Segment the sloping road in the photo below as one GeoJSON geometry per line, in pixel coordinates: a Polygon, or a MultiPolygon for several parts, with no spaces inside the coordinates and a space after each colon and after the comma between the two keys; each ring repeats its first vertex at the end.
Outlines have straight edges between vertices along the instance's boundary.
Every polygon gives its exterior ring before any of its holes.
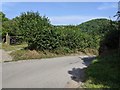
{"type": "Polygon", "coordinates": [[[78,68],[82,70],[82,68],[86,67],[86,65],[87,65],[91,62],[88,57],[88,60],[85,62],[82,60],[80,59],[88,56],[64,56],[66,57],[51,58],[49,59],[33,60],[25,61],[11,62],[3,63],[2,68],[2,84],[3,88],[63,88],[67,86],[69,87],[70,86],[65,84],[70,84],[71,80],[71,76],[68,72],[72,70],[74,68],[78,68]],[[87,61],[87,64],[84,63],[86,63],[87,61]]]}
{"type": "MultiPolygon", "coordinates": [[[[11,61],[12,59],[12,58],[7,52],[2,49],[0,49],[0,90],[2,87],[2,61],[11,61]]],[[[0,43],[0,45],[1,45],[1,44],[0,43]]]]}

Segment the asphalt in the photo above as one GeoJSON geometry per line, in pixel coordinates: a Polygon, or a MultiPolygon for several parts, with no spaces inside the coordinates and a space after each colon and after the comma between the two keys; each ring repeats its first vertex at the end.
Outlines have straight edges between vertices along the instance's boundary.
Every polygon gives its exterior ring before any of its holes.
{"type": "Polygon", "coordinates": [[[5,61],[12,61],[12,57],[5,51],[6,50],[0,49],[0,90],[2,87],[2,62],[5,61]]]}
{"type": "Polygon", "coordinates": [[[0,89],[2,89],[2,63],[0,63],[0,89]]]}
{"type": "Polygon", "coordinates": [[[2,87],[5,88],[62,88],[69,87],[74,88],[78,87],[80,81],[82,80],[79,77],[83,76],[83,73],[81,71],[89,65],[92,59],[90,58],[92,57],[84,56],[66,56],[64,57],[60,57],[47,59],[29,60],[23,61],[11,62],[7,62],[2,64],[2,87]],[[78,81],[74,80],[71,76],[75,75],[77,73],[79,79],[78,81]]]}

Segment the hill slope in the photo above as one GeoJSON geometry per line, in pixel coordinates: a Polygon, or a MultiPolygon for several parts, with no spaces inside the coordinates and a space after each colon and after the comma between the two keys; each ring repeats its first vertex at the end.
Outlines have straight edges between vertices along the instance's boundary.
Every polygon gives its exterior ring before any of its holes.
{"type": "Polygon", "coordinates": [[[109,24],[110,24],[110,20],[106,19],[94,19],[83,23],[77,26],[82,30],[82,31],[90,34],[104,34],[106,31],[102,29],[109,24]]]}

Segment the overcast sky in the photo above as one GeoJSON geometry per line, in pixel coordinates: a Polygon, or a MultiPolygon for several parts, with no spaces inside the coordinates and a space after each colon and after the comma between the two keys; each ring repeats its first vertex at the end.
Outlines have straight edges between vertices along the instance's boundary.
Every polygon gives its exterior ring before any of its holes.
{"type": "Polygon", "coordinates": [[[38,11],[42,16],[45,15],[49,18],[52,24],[56,25],[60,25],[75,24],[79,24],[86,21],[97,18],[109,18],[109,15],[112,19],[116,19],[112,17],[116,14],[117,10],[117,1],[116,3],[114,2],[10,2],[5,2],[7,3],[2,3],[2,10],[6,15],[7,17],[11,19],[15,17],[20,15],[23,12],[30,11],[34,11],[34,12],[38,11]]]}

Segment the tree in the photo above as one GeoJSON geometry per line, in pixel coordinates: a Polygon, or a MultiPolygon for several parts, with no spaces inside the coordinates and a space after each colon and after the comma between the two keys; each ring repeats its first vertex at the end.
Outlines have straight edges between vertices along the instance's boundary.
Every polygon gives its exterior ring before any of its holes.
{"type": "Polygon", "coordinates": [[[0,22],[8,21],[10,19],[6,18],[6,17],[4,13],[2,12],[0,12],[0,22]]]}
{"type": "MultiPolygon", "coordinates": [[[[5,33],[2,27],[2,23],[7,22],[5,21],[9,21],[8,17],[7,19],[4,13],[2,12],[0,12],[0,38],[4,37],[2,36],[4,32],[5,33]]],[[[2,41],[2,40],[1,39],[1,41],[2,41]]]]}
{"type": "Polygon", "coordinates": [[[37,42],[38,37],[40,40],[41,35],[40,37],[41,33],[43,36],[46,31],[44,30],[49,30],[50,26],[51,26],[50,22],[48,18],[44,16],[43,17],[41,16],[40,15],[38,12],[27,12],[25,13],[26,12],[22,13],[19,17],[17,17],[16,21],[18,25],[19,29],[22,34],[24,38],[28,43],[28,46],[32,49],[36,49],[40,46],[38,46],[40,42],[37,42]]]}

